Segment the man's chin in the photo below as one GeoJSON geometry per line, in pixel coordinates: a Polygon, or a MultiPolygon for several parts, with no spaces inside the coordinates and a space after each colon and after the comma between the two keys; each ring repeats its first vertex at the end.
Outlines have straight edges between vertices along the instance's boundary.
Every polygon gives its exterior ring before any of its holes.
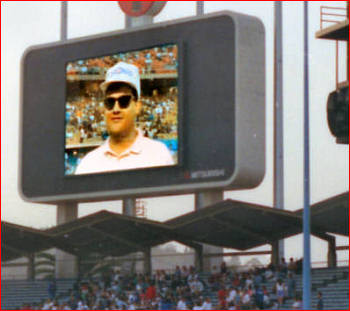
{"type": "Polygon", "coordinates": [[[127,136],[126,133],[121,132],[123,131],[111,131],[110,133],[109,131],[109,136],[114,139],[121,139],[127,136]]]}
{"type": "Polygon", "coordinates": [[[127,131],[121,127],[117,125],[113,126],[112,126],[109,128],[107,130],[109,134],[109,136],[118,137],[122,137],[126,135],[128,131],[127,131]]]}
{"type": "Polygon", "coordinates": [[[108,131],[109,133],[110,138],[114,140],[115,141],[119,141],[133,136],[132,131],[112,130],[113,131],[108,131]]]}

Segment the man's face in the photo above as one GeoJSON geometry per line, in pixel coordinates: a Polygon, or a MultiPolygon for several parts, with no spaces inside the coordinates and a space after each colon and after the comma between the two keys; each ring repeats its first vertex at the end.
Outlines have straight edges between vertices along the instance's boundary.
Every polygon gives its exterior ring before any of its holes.
{"type": "Polygon", "coordinates": [[[118,89],[106,93],[105,101],[110,104],[105,107],[105,118],[106,122],[107,130],[110,136],[123,137],[127,138],[134,133],[135,129],[135,120],[141,109],[141,103],[134,98],[131,88],[123,86],[118,89]],[[129,103],[127,106],[128,100],[129,98],[129,103]]]}

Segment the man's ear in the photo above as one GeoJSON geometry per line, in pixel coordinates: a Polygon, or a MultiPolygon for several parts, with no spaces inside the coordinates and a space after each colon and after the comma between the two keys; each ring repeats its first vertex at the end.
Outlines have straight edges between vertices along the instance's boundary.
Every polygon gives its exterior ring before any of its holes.
{"type": "Polygon", "coordinates": [[[142,110],[142,104],[141,100],[138,100],[136,103],[136,112],[138,116],[141,112],[142,110]]]}

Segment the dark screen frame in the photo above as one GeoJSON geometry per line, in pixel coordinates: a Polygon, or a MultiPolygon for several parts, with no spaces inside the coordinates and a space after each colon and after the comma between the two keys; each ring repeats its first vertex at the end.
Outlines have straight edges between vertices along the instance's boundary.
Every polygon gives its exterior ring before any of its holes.
{"type": "Polygon", "coordinates": [[[29,48],[22,57],[21,76],[21,95],[19,192],[23,199],[31,202],[57,204],[64,202],[86,202],[189,193],[213,189],[246,189],[256,187],[263,179],[265,172],[265,36],[263,23],[255,17],[225,11],[211,14],[137,28],[29,48]],[[93,58],[97,55],[110,55],[121,50],[140,50],[170,42],[179,45],[179,112],[179,165],[168,167],[160,167],[131,171],[121,171],[97,174],[66,176],[64,172],[65,124],[65,108],[66,62],[75,59],[93,58]]]}

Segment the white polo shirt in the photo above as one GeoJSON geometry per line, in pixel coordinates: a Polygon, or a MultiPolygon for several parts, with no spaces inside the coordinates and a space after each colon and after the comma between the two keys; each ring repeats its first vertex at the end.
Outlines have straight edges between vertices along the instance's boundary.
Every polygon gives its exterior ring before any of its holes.
{"type": "Polygon", "coordinates": [[[142,132],[138,129],[138,135],[132,146],[121,154],[117,155],[109,146],[109,140],[94,150],[88,153],[81,161],[76,169],[75,174],[85,174],[106,172],[124,170],[136,169],[141,168],[167,166],[174,165],[173,159],[167,147],[162,143],[143,136],[142,132]]]}

